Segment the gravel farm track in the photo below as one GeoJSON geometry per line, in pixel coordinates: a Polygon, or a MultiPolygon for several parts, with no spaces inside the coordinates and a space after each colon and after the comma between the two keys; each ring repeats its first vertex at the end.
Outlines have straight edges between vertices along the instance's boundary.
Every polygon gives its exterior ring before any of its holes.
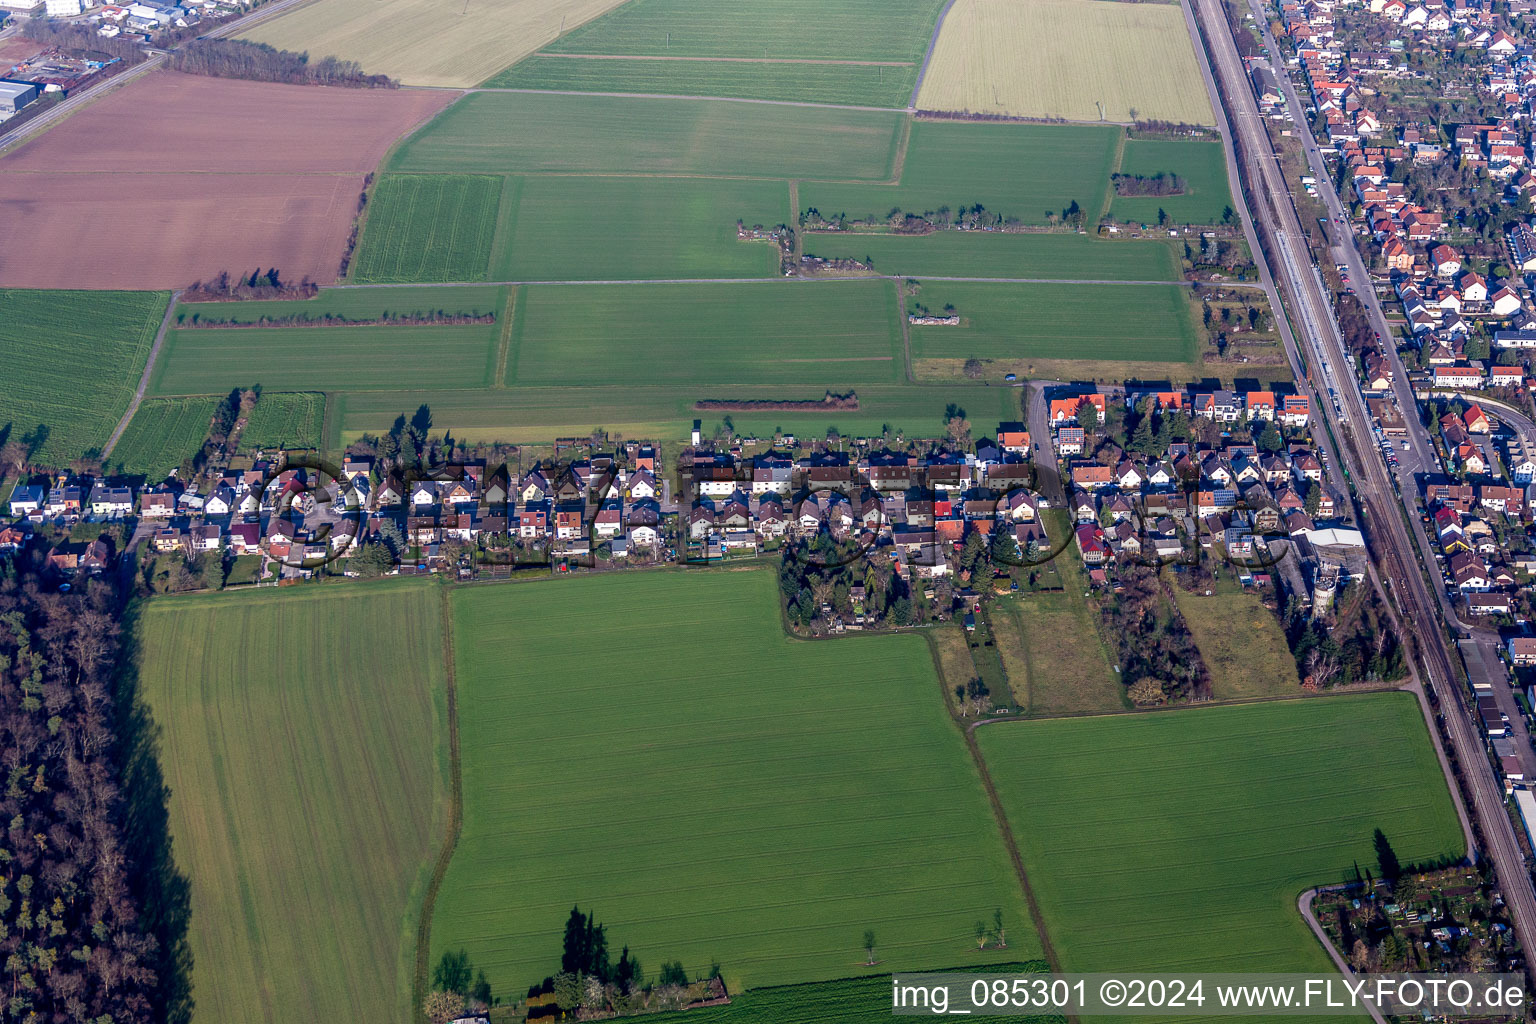
{"type": "Polygon", "coordinates": [[[365,178],[397,138],[441,111],[457,94],[446,90],[341,90],[197,77],[158,70],[94,103],[0,159],[0,286],[36,288],[76,287],[142,289],[178,288],[221,271],[276,267],[287,278],[334,282],[365,178]]]}

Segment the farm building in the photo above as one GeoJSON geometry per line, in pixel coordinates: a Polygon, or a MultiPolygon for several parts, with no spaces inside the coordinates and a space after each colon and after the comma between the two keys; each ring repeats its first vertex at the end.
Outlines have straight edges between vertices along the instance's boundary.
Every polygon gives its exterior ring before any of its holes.
{"type": "Polygon", "coordinates": [[[35,84],[0,81],[0,118],[5,118],[15,114],[38,97],[39,88],[35,84]]]}

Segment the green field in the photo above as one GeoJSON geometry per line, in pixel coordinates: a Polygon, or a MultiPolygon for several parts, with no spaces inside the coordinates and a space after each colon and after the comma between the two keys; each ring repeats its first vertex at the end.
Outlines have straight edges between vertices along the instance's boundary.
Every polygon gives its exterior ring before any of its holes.
{"type": "Polygon", "coordinates": [[[177,866],[191,881],[190,935],[196,1023],[290,1024],[298,1007],[315,1019],[409,1020],[417,918],[427,874],[444,836],[447,768],[446,712],[439,590],[392,581],[376,588],[313,589],[156,599],[145,607],[138,626],[137,682],[155,720],[177,866]]]}
{"type": "Polygon", "coordinates": [[[512,343],[515,356],[508,363],[508,381],[523,385],[609,384],[629,381],[707,387],[692,399],[732,397],[744,385],[784,385],[793,398],[821,399],[823,389],[845,390],[853,385],[898,381],[903,373],[894,284],[884,281],[837,281],[822,283],[764,283],[707,285],[531,286],[520,293],[512,343]]]}
{"type": "Polygon", "coordinates": [[[303,390],[390,388],[409,382],[412,387],[474,387],[490,385],[496,364],[499,324],[476,325],[261,328],[232,330],[186,329],[170,331],[153,373],[149,393],[156,395],[209,394],[259,384],[270,390],[303,390]]]}
{"type": "MultiPolygon", "coordinates": [[[[890,982],[883,977],[841,979],[827,982],[759,988],[733,995],[729,1005],[662,1014],[646,1018],[654,1024],[888,1024],[892,1016],[890,982]]],[[[1045,961],[1037,960],[1023,963],[979,965],[984,971],[1015,974],[1044,972],[1050,969],[1045,961]]],[[[1063,1020],[1019,1015],[1016,1020],[1063,1020]]]]}
{"type": "Polygon", "coordinates": [[[1011,823],[1049,934],[1065,971],[1328,971],[1330,963],[1297,911],[1296,898],[1307,887],[1337,882],[1356,866],[1375,868],[1372,831],[1381,828],[1404,863],[1465,854],[1462,834],[1415,698],[1403,692],[1127,715],[986,726],[976,736],[1011,823]]]}
{"type": "Polygon", "coordinates": [[[103,447],[132,398],[168,300],[166,293],[133,292],[0,290],[0,354],[7,368],[0,376],[0,436],[27,444],[33,464],[62,467],[89,450],[103,447]]]}
{"type": "Polygon", "coordinates": [[[364,283],[415,281],[472,281],[485,279],[496,229],[503,179],[492,175],[411,175],[385,174],[371,192],[365,226],[350,273],[354,280],[364,283]]]}
{"type": "Polygon", "coordinates": [[[207,436],[213,415],[219,399],[212,397],[153,399],[143,401],[111,453],[110,464],[128,475],[142,475],[155,483],[198,452],[207,436]]]}
{"type": "Polygon", "coordinates": [[[1294,696],[1301,693],[1299,673],[1276,615],[1261,604],[1257,594],[1230,589],[1230,582],[1211,596],[1196,595],[1176,586],[1173,590],[1178,608],[1210,670],[1213,698],[1226,699],[1268,696],[1294,696]]]}
{"type": "Polygon", "coordinates": [[[487,285],[469,285],[461,287],[324,288],[311,300],[261,300],[207,303],[178,303],[175,315],[177,324],[188,324],[202,320],[251,324],[259,323],[262,319],[295,316],[320,317],[331,315],[357,320],[378,318],[387,314],[470,314],[499,313],[505,297],[503,288],[487,285]]]}
{"type": "Polygon", "coordinates": [[[499,87],[526,89],[634,93],[817,102],[891,108],[905,108],[915,80],[917,64],[890,65],[720,61],[716,60],[685,61],[649,59],[593,59],[534,54],[495,77],[489,84],[499,87]]]}
{"type": "Polygon", "coordinates": [[[1160,285],[984,284],[936,281],[923,283],[916,300],[936,314],[951,303],[963,320],[960,327],[912,327],[911,340],[914,358],[1058,359],[1192,362],[1198,353],[1194,325],[1190,320],[1184,288],[1160,285]]]}
{"type": "Polygon", "coordinates": [[[544,48],[544,52],[668,56],[920,61],[942,4],[941,0],[633,0],[575,29],[544,48]]]}
{"type": "Polygon", "coordinates": [[[1218,223],[1231,202],[1222,142],[1149,139],[1131,139],[1126,142],[1119,173],[1148,176],[1164,173],[1178,174],[1186,182],[1183,195],[1159,197],[1114,196],[1109,213],[1118,220],[1156,224],[1158,209],[1164,210],[1172,223],[1218,223]]]}
{"type": "Polygon", "coordinates": [[[787,639],[778,621],[776,581],[772,572],[675,572],[460,590],[453,597],[464,802],[463,832],[435,907],[432,952],[463,947],[499,992],[518,990],[558,969],[561,929],[573,902],[605,922],[610,945],[627,944],[652,971],[665,959],[678,958],[691,973],[718,959],[730,989],[1026,957],[1038,953],[1023,900],[962,738],[947,718],[926,645],[917,637],[862,637],[821,644],[787,639]],[[1001,906],[1010,948],[978,955],[971,926],[1001,906]],[[882,964],[864,969],[863,930],[875,930],[882,964]],[[578,622],[584,651],[612,653],[607,671],[569,643],[578,622]]]}
{"type": "Polygon", "coordinates": [[[241,447],[246,450],[283,447],[296,448],[323,448],[322,434],[326,400],[323,394],[308,392],[281,393],[277,392],[264,392],[257,403],[241,436],[241,447]]]}
{"type": "Polygon", "coordinates": [[[690,174],[779,178],[806,176],[876,180],[889,178],[897,151],[903,115],[893,112],[771,105],[687,99],[616,98],[607,96],[487,92],[467,95],[407,141],[390,160],[390,171],[469,173],[545,172],[690,174]]]}
{"type": "Polygon", "coordinates": [[[737,222],[770,227],[791,222],[787,186],[780,181],[574,176],[534,176],[523,179],[510,238],[499,246],[492,273],[495,280],[635,280],[653,278],[777,277],[780,270],[777,245],[737,241],[737,222]]]}
{"type": "Polygon", "coordinates": [[[751,3],[740,0],[634,0],[572,31],[486,83],[501,87],[718,96],[898,107],[906,107],[942,0],[781,0],[751,3]],[[579,55],[622,56],[630,59],[596,59],[579,55]]]}
{"type": "Polygon", "coordinates": [[[947,207],[953,212],[979,204],[989,211],[1030,224],[1046,223],[1048,212],[1059,214],[1075,200],[1087,214],[1089,225],[1093,224],[1108,192],[1109,175],[1122,129],[1115,127],[956,123],[915,120],[897,186],[807,182],[800,187],[800,208],[817,208],[825,218],[845,213],[850,219],[884,219],[893,208],[919,214],[947,207]]]}
{"type": "MultiPolygon", "coordinates": [[[[630,385],[601,382],[591,386],[516,387],[503,390],[453,390],[338,393],[334,398],[333,417],[339,432],[328,441],[333,445],[354,440],[363,433],[383,433],[402,414],[409,417],[421,403],[430,406],[436,430],[446,427],[460,440],[547,442],[560,437],[585,436],[598,426],[629,438],[686,439],[692,420],[701,417],[708,432],[720,423],[725,413],[693,411],[692,404],[698,397],[698,387],[630,385]]],[[[777,428],[809,438],[824,437],[831,426],[844,436],[879,436],[886,425],[908,437],[930,437],[943,430],[947,403],[960,404],[975,424],[1018,419],[1017,395],[1008,388],[969,388],[962,392],[941,388],[888,384],[857,386],[860,408],[854,411],[820,412],[743,411],[730,413],[738,434],[771,438],[777,428]]],[[[731,386],[732,398],[783,399],[787,386],[731,386]]],[[[811,386],[812,398],[820,397],[821,389],[811,386]]]]}
{"type": "Polygon", "coordinates": [[[919,277],[927,275],[972,277],[1168,281],[1180,280],[1181,273],[1173,251],[1165,242],[1153,240],[1102,241],[1086,235],[942,231],[922,236],[831,232],[804,234],[804,252],[826,258],[849,258],[867,262],[877,273],[919,277]]]}

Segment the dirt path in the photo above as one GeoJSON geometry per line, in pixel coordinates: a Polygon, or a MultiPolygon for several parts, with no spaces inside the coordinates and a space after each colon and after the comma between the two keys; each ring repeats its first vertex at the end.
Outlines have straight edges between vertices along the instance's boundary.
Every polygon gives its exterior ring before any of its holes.
{"type": "Polygon", "coordinates": [[[509,290],[501,315],[497,363],[492,384],[492,388],[503,389],[507,387],[506,375],[507,371],[509,350],[513,327],[513,318],[515,314],[517,295],[517,288],[512,286],[509,290]]]}
{"type": "Polygon", "coordinates": [[[448,817],[443,841],[423,898],[417,929],[416,951],[412,989],[412,1021],[421,1021],[426,1018],[421,1009],[426,995],[430,965],[430,932],[436,899],[459,840],[462,827],[462,770],[460,755],[451,597],[451,589],[443,586],[441,593],[442,652],[445,674],[450,777],[448,799],[448,817]]]}
{"type": "MultiPolygon", "coordinates": [[[[409,285],[413,288],[461,288],[467,286],[536,286],[627,285],[676,284],[768,284],[787,282],[803,285],[816,283],[829,284],[841,282],[886,280],[904,281],[913,275],[882,275],[870,274],[857,276],[738,278],[620,279],[588,280],[570,279],[566,280],[470,282],[426,282],[409,285]]],[[[1185,281],[1060,278],[1002,278],[924,275],[921,280],[966,283],[1099,285],[1191,287],[1194,282],[1185,281]]],[[[397,289],[403,286],[397,283],[381,284],[342,284],[327,286],[326,290],[397,289]]]]}
{"type": "Polygon", "coordinates": [[[928,71],[945,18],[956,0],[947,0],[937,19],[909,100],[908,111],[915,111],[918,97],[921,87],[928,71]]]}
{"type": "MultiPolygon", "coordinates": [[[[1303,893],[1298,900],[1298,910],[1318,940],[1328,953],[1334,964],[1347,980],[1354,979],[1354,973],[1343,957],[1328,938],[1312,910],[1312,903],[1321,890],[1314,888],[1303,893]]],[[[1363,1000],[1367,1009],[1375,1024],[1388,1024],[1387,1020],[1370,1000],[1363,1000]]]]}
{"type": "Polygon", "coordinates": [[[172,291],[167,308],[150,350],[145,367],[135,393],[127,409],[102,449],[101,457],[104,461],[112,452],[129,423],[139,408],[146,391],[181,292],[172,291]]]}
{"type": "Polygon", "coordinates": [[[647,55],[564,53],[539,52],[533,56],[567,59],[714,63],[775,64],[877,67],[911,67],[913,62],[794,58],[777,58],[647,55]]]}

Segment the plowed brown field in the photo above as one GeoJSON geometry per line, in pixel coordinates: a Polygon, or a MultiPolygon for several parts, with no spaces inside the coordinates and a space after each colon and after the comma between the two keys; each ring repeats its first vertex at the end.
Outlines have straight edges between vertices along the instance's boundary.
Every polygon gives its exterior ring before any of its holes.
{"type": "Polygon", "coordinates": [[[432,116],[455,97],[447,91],[329,89],[236,81],[157,72],[91,105],[0,161],[0,286],[51,288],[175,288],[219,273],[274,267],[288,280],[334,281],[363,180],[399,136],[432,116]]]}

